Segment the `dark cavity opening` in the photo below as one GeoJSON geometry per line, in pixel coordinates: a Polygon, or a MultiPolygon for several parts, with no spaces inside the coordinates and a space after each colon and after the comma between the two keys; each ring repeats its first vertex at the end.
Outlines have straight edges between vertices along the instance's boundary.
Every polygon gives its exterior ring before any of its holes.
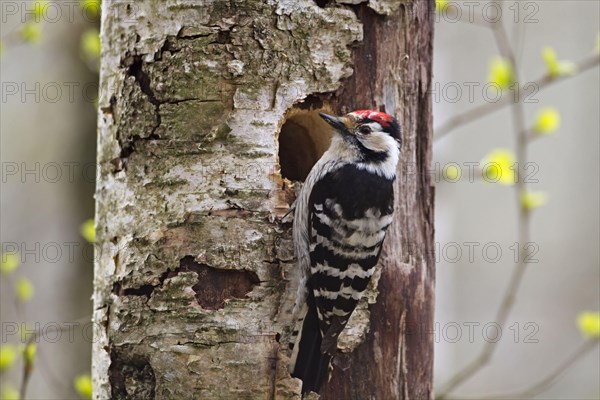
{"type": "Polygon", "coordinates": [[[279,160],[282,176],[292,181],[304,181],[313,166],[327,149],[331,140],[331,127],[319,116],[319,112],[332,113],[323,103],[317,99],[310,97],[298,104],[287,112],[286,117],[279,134],[279,160]]]}

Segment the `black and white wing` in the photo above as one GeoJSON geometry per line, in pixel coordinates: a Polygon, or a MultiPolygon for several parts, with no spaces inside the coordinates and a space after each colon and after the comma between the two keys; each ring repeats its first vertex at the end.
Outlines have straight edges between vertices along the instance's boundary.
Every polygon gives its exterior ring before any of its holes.
{"type": "Polygon", "coordinates": [[[338,338],[366,288],[375,269],[387,229],[392,221],[393,207],[393,181],[350,164],[329,173],[316,183],[309,198],[310,220],[310,275],[307,284],[314,297],[322,338],[321,353],[335,354],[338,338]]]}

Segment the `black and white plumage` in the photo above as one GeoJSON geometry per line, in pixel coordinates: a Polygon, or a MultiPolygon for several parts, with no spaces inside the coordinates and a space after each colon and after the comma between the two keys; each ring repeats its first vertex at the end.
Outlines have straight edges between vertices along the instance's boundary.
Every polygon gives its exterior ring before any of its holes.
{"type": "Polygon", "coordinates": [[[400,127],[397,121],[386,113],[370,110],[358,110],[339,118],[321,113],[322,118],[332,126],[334,131],[330,147],[309,173],[296,203],[293,231],[295,249],[301,275],[294,313],[302,323],[295,342],[291,360],[292,375],[303,380],[303,392],[319,391],[323,377],[327,374],[331,358],[336,352],[338,338],[366,288],[377,264],[386,231],[393,218],[394,201],[393,188],[400,149],[400,127]]]}

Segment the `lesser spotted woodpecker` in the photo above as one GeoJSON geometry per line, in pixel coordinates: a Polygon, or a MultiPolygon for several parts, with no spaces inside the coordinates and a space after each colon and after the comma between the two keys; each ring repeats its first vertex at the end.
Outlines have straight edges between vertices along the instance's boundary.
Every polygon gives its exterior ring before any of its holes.
{"type": "Polygon", "coordinates": [[[291,359],[291,375],[303,381],[303,393],[318,392],[324,377],[328,372],[330,362],[337,349],[337,341],[368,284],[377,263],[387,229],[393,220],[394,200],[393,187],[400,150],[401,136],[400,127],[396,119],[385,113],[371,110],[358,110],[341,117],[319,114],[334,129],[331,145],[311,170],[297,199],[293,227],[294,246],[301,275],[294,312],[302,326],[297,329],[291,359]]]}

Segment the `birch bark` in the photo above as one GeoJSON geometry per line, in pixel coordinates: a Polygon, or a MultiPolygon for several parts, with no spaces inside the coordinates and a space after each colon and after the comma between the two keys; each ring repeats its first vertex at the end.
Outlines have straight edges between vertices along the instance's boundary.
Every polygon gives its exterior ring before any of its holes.
{"type": "Polygon", "coordinates": [[[288,376],[286,338],[290,328],[289,311],[295,290],[290,217],[283,218],[294,199],[294,187],[281,175],[282,166],[305,170],[296,154],[309,154],[312,161],[324,147],[322,140],[312,138],[315,128],[309,115],[320,107],[340,113],[359,108],[379,108],[397,115],[404,128],[403,161],[397,184],[397,217],[385,242],[380,283],[364,304],[348,340],[350,369],[336,370],[321,397],[325,399],[404,399],[431,398],[433,343],[429,330],[433,316],[433,196],[428,172],[431,149],[431,112],[429,90],[431,81],[432,5],[430,1],[288,0],[171,0],[167,1],[104,1],[103,5],[98,154],[100,173],[96,191],[97,253],[95,269],[93,371],[95,399],[193,398],[198,399],[300,399],[300,382],[288,376]],[[279,135],[291,130],[282,126],[295,117],[305,138],[279,150],[279,135]]]}

